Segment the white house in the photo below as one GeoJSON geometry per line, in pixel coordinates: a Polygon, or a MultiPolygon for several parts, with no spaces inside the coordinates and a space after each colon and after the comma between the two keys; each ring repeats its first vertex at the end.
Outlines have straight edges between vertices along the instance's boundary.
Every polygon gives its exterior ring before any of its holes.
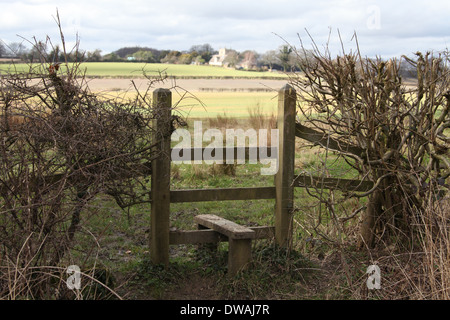
{"type": "Polygon", "coordinates": [[[223,66],[223,63],[226,57],[229,50],[225,49],[226,48],[222,48],[219,50],[219,54],[213,55],[209,62],[209,65],[219,66],[223,66]]]}

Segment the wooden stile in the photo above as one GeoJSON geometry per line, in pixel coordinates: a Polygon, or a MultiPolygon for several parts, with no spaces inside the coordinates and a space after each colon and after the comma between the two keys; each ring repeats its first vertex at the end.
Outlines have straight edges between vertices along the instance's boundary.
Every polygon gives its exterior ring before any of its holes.
{"type": "MultiPolygon", "coordinates": [[[[150,243],[151,261],[156,264],[169,264],[169,244],[197,244],[204,248],[217,249],[217,242],[229,241],[229,272],[232,276],[244,268],[251,261],[251,240],[257,239],[275,238],[278,245],[290,248],[291,244],[294,194],[294,187],[337,189],[354,192],[371,190],[373,182],[301,175],[294,178],[295,141],[296,136],[314,143],[337,150],[345,150],[358,156],[364,153],[362,149],[333,140],[314,130],[295,123],[296,93],[292,86],[287,85],[280,89],[278,96],[278,123],[279,145],[277,151],[278,171],[274,178],[274,187],[268,187],[180,190],[170,190],[170,167],[173,155],[181,156],[183,152],[188,152],[194,161],[194,155],[204,154],[213,156],[214,152],[205,148],[170,149],[171,137],[167,133],[171,125],[171,91],[164,89],[156,89],[153,94],[156,113],[159,117],[156,123],[157,132],[161,142],[158,147],[162,155],[152,162],[151,217],[151,239],[150,243]],[[275,227],[245,227],[211,214],[195,216],[194,220],[198,223],[198,230],[180,231],[169,231],[170,203],[206,201],[255,200],[258,199],[275,199],[275,227]]],[[[244,156],[247,160],[250,153],[260,158],[260,153],[248,147],[235,147],[232,151],[236,160],[244,156]]],[[[223,148],[223,159],[226,159],[227,149],[223,148]]],[[[269,148],[263,155],[275,150],[269,148]]]]}

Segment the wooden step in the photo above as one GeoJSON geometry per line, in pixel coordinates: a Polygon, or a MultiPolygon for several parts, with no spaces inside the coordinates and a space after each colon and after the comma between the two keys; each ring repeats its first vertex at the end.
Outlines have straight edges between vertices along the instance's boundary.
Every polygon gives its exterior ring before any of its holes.
{"type": "Polygon", "coordinates": [[[194,221],[198,224],[203,226],[214,230],[226,236],[230,239],[255,239],[255,231],[247,227],[237,224],[233,222],[212,214],[206,214],[204,215],[199,215],[194,217],[194,221]]]}
{"type": "Polygon", "coordinates": [[[229,275],[234,276],[240,271],[246,268],[252,259],[251,244],[252,239],[256,239],[256,234],[254,230],[217,216],[210,214],[200,215],[194,217],[194,221],[199,225],[213,230],[228,237],[229,242],[228,263],[228,271],[229,275]]]}

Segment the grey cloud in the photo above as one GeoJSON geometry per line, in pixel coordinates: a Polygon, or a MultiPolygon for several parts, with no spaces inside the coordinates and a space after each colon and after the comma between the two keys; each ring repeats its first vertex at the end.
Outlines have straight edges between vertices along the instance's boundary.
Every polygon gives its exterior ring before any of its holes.
{"type": "Polygon", "coordinates": [[[443,49],[449,39],[448,31],[450,27],[447,16],[450,11],[450,2],[445,0],[425,2],[421,0],[397,1],[384,0],[374,1],[339,0],[327,1],[323,0],[307,1],[281,0],[274,1],[264,0],[229,0],[225,2],[192,0],[150,1],[133,0],[129,1],[52,1],[25,0],[20,2],[1,1],[2,10],[0,14],[0,38],[15,42],[17,33],[27,37],[45,38],[47,34],[53,37],[58,36],[53,17],[58,7],[67,38],[73,40],[77,31],[80,35],[82,48],[89,50],[101,49],[105,52],[112,51],[126,45],[140,45],[163,49],[173,49],[184,50],[195,44],[209,43],[217,49],[223,46],[240,50],[253,49],[259,52],[275,49],[285,40],[296,46],[300,46],[297,32],[308,47],[310,41],[304,29],[310,32],[319,46],[326,45],[330,26],[333,30],[331,44],[337,52],[339,48],[336,30],[340,31],[345,44],[352,48],[351,36],[356,31],[362,48],[368,55],[385,55],[396,54],[402,51],[409,52],[423,48],[443,49]],[[368,22],[372,17],[371,7],[379,10],[379,28],[368,28],[368,22]]]}

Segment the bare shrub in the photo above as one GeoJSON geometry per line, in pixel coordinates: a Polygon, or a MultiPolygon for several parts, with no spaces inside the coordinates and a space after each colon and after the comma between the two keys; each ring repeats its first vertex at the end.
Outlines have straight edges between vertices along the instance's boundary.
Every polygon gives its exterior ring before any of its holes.
{"type": "Polygon", "coordinates": [[[386,241],[387,237],[412,239],[412,219],[415,214],[424,212],[429,203],[427,196],[430,189],[445,193],[448,188],[445,181],[450,175],[450,163],[448,158],[449,138],[446,136],[447,128],[450,125],[449,106],[450,106],[448,53],[416,53],[417,60],[403,58],[399,60],[363,59],[359,51],[333,58],[327,49],[324,54],[316,46],[313,55],[299,61],[304,74],[291,78],[291,84],[297,89],[302,106],[298,112],[306,119],[300,124],[315,131],[317,136],[323,137],[319,143],[323,147],[337,153],[354,170],[356,178],[373,181],[374,187],[369,192],[347,194],[348,197],[370,197],[364,216],[361,235],[362,244],[371,247],[382,239],[386,241]],[[399,73],[400,66],[403,59],[416,68],[418,74],[417,86],[406,87],[399,73]]]}
{"type": "MultiPolygon", "coordinates": [[[[151,122],[158,117],[149,95],[137,92],[133,98],[107,98],[91,92],[84,76],[81,62],[54,64],[46,48],[54,46],[48,38],[46,42],[34,42],[34,51],[38,53],[39,63],[30,64],[28,71],[23,73],[12,71],[0,76],[0,151],[2,159],[0,163],[0,269],[0,298],[26,297],[31,298],[59,298],[54,285],[55,273],[50,268],[67,266],[67,256],[74,244],[75,234],[83,224],[83,209],[99,192],[111,195],[122,208],[137,203],[148,201],[145,178],[151,173],[151,160],[159,156],[157,136],[151,122]],[[14,286],[14,292],[9,291],[14,286]]],[[[67,57],[64,39],[62,35],[62,48],[67,57]]],[[[78,52],[78,43],[72,51],[78,52]]]]}
{"type": "MultiPolygon", "coordinates": [[[[297,129],[313,136],[312,143],[323,149],[317,170],[320,177],[348,178],[351,174],[354,179],[372,182],[373,187],[366,192],[355,192],[348,190],[341,193],[331,190],[308,188],[308,192],[316,202],[308,205],[314,209],[315,220],[314,231],[340,248],[342,266],[349,285],[354,290],[358,285],[349,270],[343,241],[350,241],[347,226],[352,219],[360,219],[359,248],[376,249],[368,251],[371,258],[370,264],[378,264],[382,267],[384,288],[377,295],[382,298],[448,299],[449,281],[449,234],[448,179],[450,175],[449,146],[449,126],[450,88],[449,53],[416,52],[415,59],[405,57],[387,60],[362,58],[359,48],[354,52],[340,55],[333,58],[327,47],[323,53],[314,43],[314,50],[306,52],[303,46],[297,54],[303,73],[291,77],[291,83],[297,91],[299,104],[297,129]],[[412,86],[410,78],[406,84],[400,71],[406,64],[417,76],[416,83],[412,86]],[[350,199],[367,200],[366,204],[355,206],[349,214],[345,204],[350,199]],[[323,223],[331,223],[332,227],[325,234],[323,223]],[[338,171],[331,167],[337,163],[338,171]]],[[[361,288],[366,288],[364,276],[361,288]]]]}

